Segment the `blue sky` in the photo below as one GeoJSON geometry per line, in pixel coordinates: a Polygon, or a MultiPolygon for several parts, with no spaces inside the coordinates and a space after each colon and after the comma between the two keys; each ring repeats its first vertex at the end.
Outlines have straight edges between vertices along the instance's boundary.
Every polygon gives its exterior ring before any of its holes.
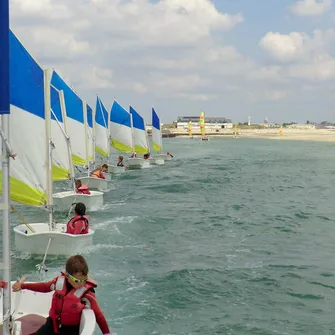
{"type": "Polygon", "coordinates": [[[151,108],[153,104],[163,123],[172,122],[178,116],[199,114],[203,110],[209,116],[225,116],[236,122],[246,121],[249,115],[254,122],[262,122],[266,116],[270,122],[296,121],[335,121],[335,46],[335,13],[332,0],[212,0],[70,0],[23,0],[11,0],[12,30],[43,67],[54,67],[71,86],[94,107],[97,92],[109,110],[115,97],[126,109],[131,105],[150,123],[151,108]]]}

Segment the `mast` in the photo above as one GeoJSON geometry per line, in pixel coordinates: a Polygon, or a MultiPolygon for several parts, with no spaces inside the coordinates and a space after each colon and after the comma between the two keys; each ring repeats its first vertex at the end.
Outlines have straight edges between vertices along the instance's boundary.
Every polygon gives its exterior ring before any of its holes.
{"type": "Polygon", "coordinates": [[[88,142],[88,130],[87,113],[87,107],[86,100],[83,100],[83,105],[84,123],[85,139],[86,157],[86,162],[88,171],[88,175],[89,177],[90,169],[89,155],[88,142]]]}
{"type": "Polygon", "coordinates": [[[10,202],[9,198],[10,192],[10,179],[9,148],[5,140],[9,138],[9,124],[10,102],[10,93],[9,58],[9,0],[4,0],[0,2],[0,46],[1,50],[0,55],[0,111],[3,131],[2,144],[2,189],[3,201],[0,208],[3,212],[3,229],[2,234],[3,256],[3,279],[7,284],[3,289],[3,318],[4,322],[2,330],[2,334],[5,335],[10,334],[13,327],[13,319],[5,317],[11,314],[11,266],[10,251],[11,247],[9,214],[10,202]]]}
{"type": "Polygon", "coordinates": [[[47,207],[49,214],[49,224],[50,230],[54,230],[55,226],[53,218],[53,194],[52,171],[52,151],[54,147],[51,137],[51,107],[50,92],[50,88],[51,74],[49,69],[43,70],[44,74],[44,103],[46,138],[46,162],[45,166],[46,170],[47,186],[47,207]]]}
{"type": "MultiPolygon", "coordinates": [[[[111,107],[109,111],[107,109],[107,128],[108,144],[108,162],[110,163],[111,154],[112,140],[110,128],[110,121],[111,107]]],[[[113,103],[114,105],[114,102],[113,103]]]]}
{"type": "Polygon", "coordinates": [[[95,151],[96,143],[96,124],[95,120],[96,114],[96,105],[94,109],[92,107],[92,147],[93,165],[94,169],[96,165],[96,149],[95,151]]]}
{"type": "Polygon", "coordinates": [[[61,113],[62,112],[63,123],[65,135],[67,141],[68,151],[68,155],[70,171],[70,178],[72,182],[73,190],[74,191],[76,191],[75,184],[75,176],[74,167],[72,159],[72,150],[70,138],[68,135],[67,126],[66,106],[65,104],[64,91],[60,89],[59,93],[60,97],[61,113]]]}
{"type": "Polygon", "coordinates": [[[134,154],[135,152],[135,140],[133,128],[133,118],[131,113],[129,113],[130,115],[131,126],[132,136],[132,148],[134,154]]]}

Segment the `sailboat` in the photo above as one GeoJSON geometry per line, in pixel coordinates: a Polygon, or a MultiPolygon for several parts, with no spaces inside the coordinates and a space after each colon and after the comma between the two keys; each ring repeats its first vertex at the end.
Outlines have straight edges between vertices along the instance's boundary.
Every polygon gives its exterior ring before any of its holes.
{"type": "MultiPolygon", "coordinates": [[[[86,112],[86,102],[81,99],[63,80],[54,70],[51,79],[51,84],[59,90],[64,92],[64,103],[67,134],[70,138],[71,142],[71,149],[69,148],[72,159],[72,163],[77,167],[85,166],[87,169],[89,162],[87,161],[88,157],[86,142],[84,111],[86,112]]],[[[73,190],[56,193],[53,198],[54,204],[57,209],[61,211],[68,211],[74,202],[80,202],[84,203],[88,211],[96,211],[100,209],[103,204],[103,192],[92,190],[90,195],[84,194],[78,194],[73,190]]]]}
{"type": "Polygon", "coordinates": [[[193,139],[192,130],[192,121],[189,121],[188,124],[188,137],[191,139],[193,139]]]}
{"type": "MultiPolygon", "coordinates": [[[[28,178],[25,183],[12,176],[9,159],[9,154],[14,158],[9,144],[10,124],[14,124],[21,128],[25,127],[23,121],[29,121],[26,126],[33,121],[41,125],[45,116],[50,119],[50,107],[41,93],[44,89],[43,80],[47,73],[43,71],[32,62],[30,67],[25,68],[21,79],[26,85],[29,81],[26,74],[35,75],[34,79],[38,81],[42,87],[35,85],[26,87],[25,97],[22,101],[11,93],[12,104],[14,113],[10,113],[10,90],[15,89],[15,84],[10,89],[10,73],[14,72],[13,76],[19,78],[21,68],[14,67],[20,65],[18,55],[13,55],[9,64],[10,53],[9,38],[12,33],[9,30],[9,0],[2,0],[0,4],[0,89],[1,143],[2,154],[1,173],[2,181],[1,185],[2,197],[1,209],[3,213],[2,228],[2,244],[3,248],[2,259],[3,279],[0,290],[0,327],[3,334],[27,335],[32,334],[45,323],[51,303],[53,292],[43,293],[28,291],[11,292],[11,286],[16,281],[11,281],[11,240],[9,216],[11,188],[17,196],[19,189],[31,191],[30,197],[26,194],[21,198],[30,199],[36,199],[38,192],[36,185],[28,184],[28,178]],[[34,105],[38,105],[33,114],[26,111],[34,105]],[[11,119],[17,112],[17,118],[11,119]],[[38,96],[42,100],[35,100],[38,96]]],[[[93,335],[96,322],[94,312],[89,308],[82,311],[79,335],[93,335]]],[[[23,175],[23,171],[16,167],[15,175],[23,175]]],[[[22,164],[24,159],[28,162],[35,163],[24,156],[18,165],[22,164]]],[[[39,149],[45,147],[45,139],[39,143],[39,149]]],[[[36,181],[37,174],[33,173],[32,178],[36,181]]],[[[43,157],[47,152],[39,151],[43,157]]],[[[35,153],[34,149],[36,145],[29,148],[35,153]]],[[[47,92],[50,88],[49,83],[47,83],[47,92]]],[[[20,83],[19,79],[14,83],[20,83]]],[[[40,134],[39,128],[36,134],[40,134]]],[[[22,51],[27,52],[23,47],[22,51]]],[[[45,127],[46,132],[49,127],[45,127]]]]}
{"type": "Polygon", "coordinates": [[[95,145],[94,143],[95,141],[93,133],[93,115],[92,108],[88,104],[84,104],[84,113],[85,135],[86,158],[87,168],[87,176],[80,177],[81,181],[89,187],[89,189],[93,189],[103,191],[108,189],[108,180],[106,175],[104,179],[90,176],[90,170],[95,168],[95,145]]]}
{"type": "MultiPolygon", "coordinates": [[[[130,114],[132,130],[133,144],[133,150],[136,154],[140,155],[140,154],[144,155],[150,152],[145,125],[143,118],[138,114],[134,108],[130,106],[130,114]]],[[[127,163],[130,168],[145,168],[150,166],[149,160],[147,159],[137,157],[135,158],[130,158],[127,163]]]]}
{"type": "Polygon", "coordinates": [[[109,115],[106,109],[99,96],[97,96],[96,104],[95,123],[95,152],[96,152],[107,161],[108,169],[108,173],[121,173],[125,172],[125,167],[121,167],[114,165],[110,163],[111,149],[111,139],[109,129],[109,115]]]}
{"type": "Polygon", "coordinates": [[[81,235],[64,234],[66,224],[55,224],[53,213],[53,198],[57,193],[53,195],[52,170],[52,153],[54,146],[51,137],[51,102],[50,71],[43,71],[18,40],[12,32],[10,32],[11,71],[10,79],[11,87],[11,114],[10,132],[12,136],[12,146],[19,156],[12,164],[10,181],[11,185],[10,197],[14,201],[26,205],[38,207],[43,207],[47,210],[49,218],[48,222],[24,224],[19,225],[14,228],[16,250],[37,254],[44,254],[48,248],[48,254],[67,255],[77,252],[88,245],[92,244],[94,231],[90,230],[89,234],[81,235]]]}
{"type": "MultiPolygon", "coordinates": [[[[126,153],[131,153],[132,156],[136,154],[135,149],[133,132],[132,117],[130,113],[125,109],[115,100],[114,101],[111,109],[110,118],[110,129],[111,143],[113,147],[119,151],[126,153]]],[[[143,164],[150,165],[150,163],[146,161],[142,158],[130,157],[124,164],[130,167],[138,168],[143,164]]]]}
{"type": "Polygon", "coordinates": [[[166,160],[170,160],[173,158],[169,156],[162,154],[163,146],[162,140],[161,125],[160,120],[154,108],[152,106],[152,146],[154,151],[158,152],[158,155],[151,158],[150,161],[152,164],[163,165],[165,161],[166,160]]]}
{"type": "Polygon", "coordinates": [[[201,112],[200,117],[199,123],[201,132],[201,140],[204,141],[208,141],[209,139],[207,135],[206,137],[205,124],[205,113],[203,112],[201,112]]]}

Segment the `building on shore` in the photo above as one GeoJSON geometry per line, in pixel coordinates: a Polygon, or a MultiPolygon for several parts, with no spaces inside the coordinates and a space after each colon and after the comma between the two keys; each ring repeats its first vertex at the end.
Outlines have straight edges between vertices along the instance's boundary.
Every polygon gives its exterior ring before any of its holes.
{"type": "MultiPolygon", "coordinates": [[[[233,128],[233,124],[231,120],[224,117],[209,117],[205,116],[205,125],[206,131],[214,131],[218,129],[223,129],[227,128],[229,129],[233,128]]],[[[176,121],[174,121],[174,125],[175,124],[177,129],[185,129],[185,131],[188,127],[188,124],[191,120],[192,124],[192,128],[195,129],[200,128],[199,120],[199,116],[185,116],[181,117],[178,117],[176,121]]]]}

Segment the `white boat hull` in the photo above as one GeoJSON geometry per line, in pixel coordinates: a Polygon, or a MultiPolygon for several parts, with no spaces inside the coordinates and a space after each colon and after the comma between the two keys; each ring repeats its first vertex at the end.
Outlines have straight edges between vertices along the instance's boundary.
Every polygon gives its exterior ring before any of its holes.
{"type": "Polygon", "coordinates": [[[83,184],[87,185],[90,190],[94,190],[105,191],[108,189],[108,181],[105,179],[98,178],[94,177],[81,177],[80,179],[82,183],[83,184]]]}
{"type": "Polygon", "coordinates": [[[103,192],[95,191],[90,191],[91,195],[83,194],[78,194],[73,191],[63,191],[65,192],[60,192],[53,194],[53,198],[54,206],[57,210],[62,211],[69,211],[73,203],[81,202],[85,204],[87,211],[98,211],[103,205],[103,192]]]}
{"type": "Polygon", "coordinates": [[[155,156],[150,158],[149,157],[150,164],[157,165],[164,165],[165,163],[165,161],[163,157],[155,156]]]}
{"type": "Polygon", "coordinates": [[[48,255],[63,255],[68,256],[79,253],[86,249],[93,244],[93,240],[94,230],[90,229],[88,234],[72,235],[74,234],[66,234],[66,224],[57,224],[55,230],[51,231],[49,229],[49,224],[45,223],[33,223],[29,225],[34,229],[35,233],[28,229],[26,225],[22,224],[14,228],[15,242],[15,247],[17,251],[24,252],[31,254],[35,254],[44,255],[50,238],[52,239],[49,246],[48,255]]]}
{"type": "Polygon", "coordinates": [[[160,154],[156,156],[154,156],[162,159],[165,159],[163,160],[168,161],[172,160],[172,157],[164,154],[160,154]]]}
{"type": "Polygon", "coordinates": [[[127,165],[127,167],[132,168],[138,169],[142,168],[146,168],[150,167],[150,163],[149,160],[145,160],[144,158],[129,158],[126,163],[127,165]]]}
{"type": "Polygon", "coordinates": [[[108,173],[113,174],[117,174],[124,173],[126,171],[126,167],[122,166],[124,167],[119,167],[114,165],[108,164],[108,173]]]}
{"type": "MultiPolygon", "coordinates": [[[[44,293],[35,292],[27,290],[23,290],[21,291],[11,293],[11,308],[15,322],[15,335],[25,335],[34,334],[45,322],[48,315],[51,304],[52,296],[54,292],[44,293]]],[[[91,309],[84,309],[81,316],[80,329],[79,335],[93,335],[96,324],[96,321],[94,313],[91,309]]],[[[3,294],[0,294],[0,312],[1,334],[2,332],[2,327],[3,319],[2,321],[3,309],[3,294]]],[[[13,281],[10,283],[11,287],[14,283],[13,281]]]]}

